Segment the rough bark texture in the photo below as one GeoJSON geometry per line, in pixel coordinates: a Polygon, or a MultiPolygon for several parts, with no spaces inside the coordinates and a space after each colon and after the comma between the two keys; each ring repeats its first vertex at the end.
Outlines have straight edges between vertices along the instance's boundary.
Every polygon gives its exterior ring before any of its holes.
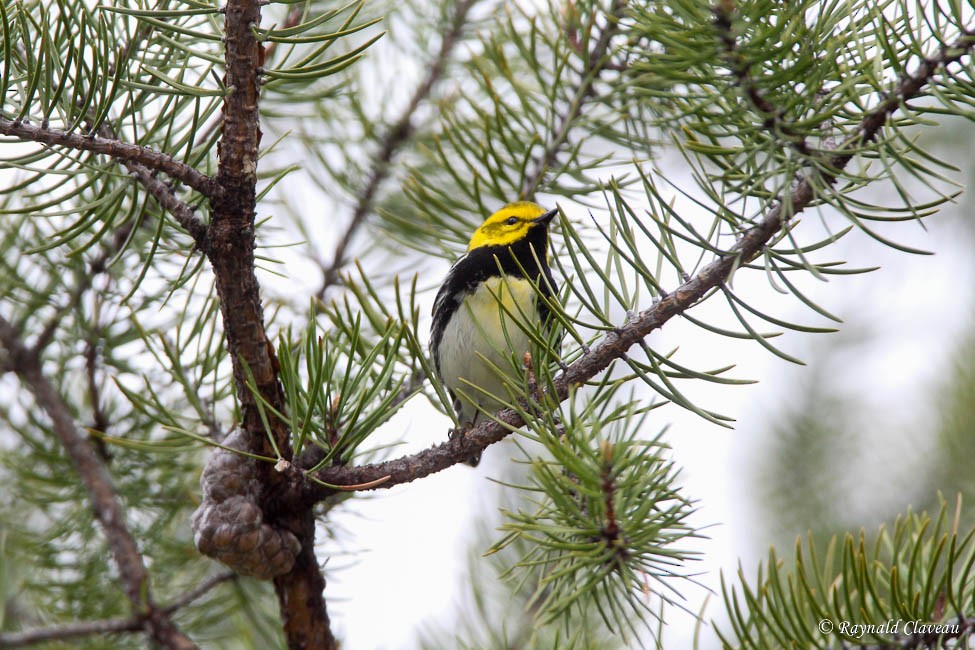
{"type": "MultiPolygon", "coordinates": [[[[219,165],[216,181],[222,191],[211,199],[212,215],[206,251],[214,271],[226,336],[242,413],[245,447],[253,453],[275,457],[274,445],[283,458],[290,459],[292,452],[285,423],[267,413],[271,431],[268,437],[256,399],[247,384],[251,376],[256,390],[266,402],[283,413],[284,401],[275,353],[264,326],[262,305],[254,261],[257,165],[258,151],[261,135],[258,110],[261,49],[253,28],[261,23],[260,3],[256,0],[231,0],[225,8],[226,86],[232,91],[223,104],[223,133],[218,147],[219,165]]],[[[263,491],[257,498],[265,523],[293,534],[302,546],[292,570],[274,579],[280,605],[289,648],[336,648],[330,629],[323,593],[324,579],[314,554],[314,525],[312,509],[284,508],[276,495],[285,480],[269,463],[256,463],[255,471],[263,491]]]]}

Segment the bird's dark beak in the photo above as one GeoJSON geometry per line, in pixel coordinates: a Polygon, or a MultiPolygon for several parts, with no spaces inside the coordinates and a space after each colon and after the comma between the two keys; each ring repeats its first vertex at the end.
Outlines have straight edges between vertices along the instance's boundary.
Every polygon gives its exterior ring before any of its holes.
{"type": "Polygon", "coordinates": [[[558,208],[549,211],[545,213],[533,220],[533,223],[548,225],[558,213],[558,208]]]}

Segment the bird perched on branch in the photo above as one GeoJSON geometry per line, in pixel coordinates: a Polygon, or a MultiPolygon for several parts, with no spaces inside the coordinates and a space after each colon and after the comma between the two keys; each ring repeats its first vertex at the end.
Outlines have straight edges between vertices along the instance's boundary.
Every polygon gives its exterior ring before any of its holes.
{"type": "MultiPolygon", "coordinates": [[[[538,331],[541,323],[551,328],[550,308],[545,299],[555,295],[558,291],[547,262],[548,227],[558,210],[547,211],[531,202],[516,202],[505,206],[490,216],[472,235],[466,254],[452,265],[437,295],[433,310],[431,350],[437,376],[452,397],[461,427],[456,434],[475,425],[483,412],[492,413],[502,409],[510,398],[506,380],[514,361],[521,360],[531,348],[530,331],[538,331]]],[[[479,453],[466,462],[475,467],[481,458],[479,453]]]]}

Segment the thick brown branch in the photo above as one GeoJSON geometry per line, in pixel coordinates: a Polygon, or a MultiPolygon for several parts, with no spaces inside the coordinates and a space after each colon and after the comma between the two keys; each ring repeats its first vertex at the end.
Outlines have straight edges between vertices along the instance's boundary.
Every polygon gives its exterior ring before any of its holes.
{"type": "Polygon", "coordinates": [[[167,154],[144,147],[96,135],[84,135],[0,117],[0,134],[16,137],[22,140],[36,142],[47,145],[103,154],[122,162],[136,162],[149,169],[160,171],[209,197],[217,191],[217,187],[211,177],[201,173],[194,168],[173,158],[167,154]]]}
{"type": "Polygon", "coordinates": [[[107,542],[118,569],[124,591],[136,615],[140,617],[142,629],[158,644],[166,648],[188,649],[196,647],[175,625],[166,613],[155,605],[150,592],[149,577],[135,540],[126,525],[124,509],[116,494],[108,474],[87,437],[78,430],[69,407],[42,372],[40,356],[25,346],[18,333],[6,319],[0,316],[0,344],[6,349],[9,356],[8,364],[30,390],[37,404],[51,420],[55,431],[84,484],[96,518],[104,531],[107,542]]]}
{"type": "MultiPolygon", "coordinates": [[[[224,101],[222,113],[222,134],[218,147],[219,165],[216,180],[222,191],[211,199],[212,216],[208,234],[206,253],[214,271],[226,338],[242,415],[242,429],[248,451],[272,457],[278,452],[287,460],[293,455],[287,425],[270,411],[286,412],[284,397],[278,377],[278,362],[264,325],[263,308],[254,264],[257,167],[261,134],[258,111],[260,87],[261,46],[255,35],[261,19],[261,0],[229,0],[225,8],[225,86],[231,91],[224,101]],[[268,415],[269,431],[265,431],[261,402],[272,407],[263,411],[268,415]]],[[[262,491],[257,497],[266,523],[296,535],[302,549],[290,572],[274,579],[285,633],[290,648],[336,648],[323,598],[324,578],[314,553],[315,526],[312,508],[282,508],[277,495],[285,484],[284,477],[262,462],[254,466],[262,491]]]]}
{"type": "Polygon", "coordinates": [[[539,157],[533,161],[533,167],[525,174],[519,194],[522,199],[533,200],[545,175],[555,163],[557,157],[568,142],[569,134],[577,119],[588,100],[595,95],[595,83],[603,72],[610,68],[608,56],[610,42],[620,29],[620,21],[626,8],[627,0],[615,0],[606,16],[607,22],[600,33],[589,56],[586,68],[582,71],[583,77],[575,91],[569,106],[555,127],[545,149],[539,157]]]}
{"type": "MultiPolygon", "coordinates": [[[[633,316],[624,326],[608,334],[595,346],[570,365],[553,380],[553,388],[559,400],[567,399],[570,387],[579,386],[598,375],[633,346],[674,317],[692,307],[710,291],[724,282],[735,268],[756,258],[771,238],[784,227],[791,218],[806,209],[816,196],[815,187],[823,188],[836,182],[837,176],[848,164],[857,150],[874,140],[891,115],[906,101],[918,96],[939,69],[959,60],[969,54],[975,44],[975,31],[967,29],[956,42],[941,49],[938,55],[924,59],[913,74],[904,77],[888,98],[864,116],[857,129],[829,156],[822,156],[820,168],[828,171],[813,172],[816,176],[806,176],[753,226],[744,232],[727,254],[713,261],[671,293],[663,297],[649,308],[633,316]]],[[[317,472],[316,478],[326,483],[343,486],[369,485],[368,489],[387,488],[424,477],[461,462],[499,440],[525,423],[513,410],[505,410],[496,415],[501,422],[484,421],[466,433],[425,451],[383,463],[354,467],[329,467],[317,472]],[[383,482],[371,485],[384,478],[383,482]]],[[[320,500],[334,491],[313,483],[305,487],[304,499],[320,500]]]]}
{"type": "MultiPolygon", "coordinates": [[[[264,326],[260,289],[255,272],[255,231],[257,162],[261,135],[258,112],[260,48],[253,29],[261,20],[259,0],[235,0],[227,4],[225,14],[226,72],[225,85],[233,91],[226,97],[223,107],[223,133],[218,146],[219,166],[216,180],[222,189],[221,195],[211,200],[212,212],[207,254],[213,267],[236,385],[243,412],[243,428],[250,435],[253,451],[272,457],[275,453],[265,434],[256,399],[247,385],[250,373],[259,392],[274,409],[283,410],[283,396],[277,378],[277,363],[264,326]]],[[[272,418],[273,435],[278,448],[286,458],[290,458],[287,430],[276,418],[272,418]]]]}
{"type": "Polygon", "coordinates": [[[414,131],[413,119],[418,109],[429,96],[438,80],[443,75],[452,52],[461,38],[469,12],[477,0],[463,0],[456,5],[453,17],[447,30],[442,37],[439,52],[427,68],[427,73],[415,90],[407,106],[382,139],[379,150],[373,159],[368,179],[358,196],[353,214],[335,248],[330,265],[325,269],[322,287],[318,291],[318,299],[323,299],[328,289],[339,282],[341,269],[346,265],[349,245],[370,212],[376,194],[383,181],[388,177],[390,164],[397,151],[408,142],[414,131]]]}

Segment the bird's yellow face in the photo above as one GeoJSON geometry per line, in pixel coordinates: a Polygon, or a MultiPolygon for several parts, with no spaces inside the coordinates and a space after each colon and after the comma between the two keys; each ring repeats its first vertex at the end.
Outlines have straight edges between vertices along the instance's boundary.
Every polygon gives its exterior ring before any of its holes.
{"type": "Polygon", "coordinates": [[[553,211],[546,212],[542,207],[530,202],[515,202],[507,205],[490,216],[473,234],[468,247],[468,251],[485,246],[502,246],[511,245],[527,236],[530,230],[535,227],[545,227],[557,212],[553,211]]]}

